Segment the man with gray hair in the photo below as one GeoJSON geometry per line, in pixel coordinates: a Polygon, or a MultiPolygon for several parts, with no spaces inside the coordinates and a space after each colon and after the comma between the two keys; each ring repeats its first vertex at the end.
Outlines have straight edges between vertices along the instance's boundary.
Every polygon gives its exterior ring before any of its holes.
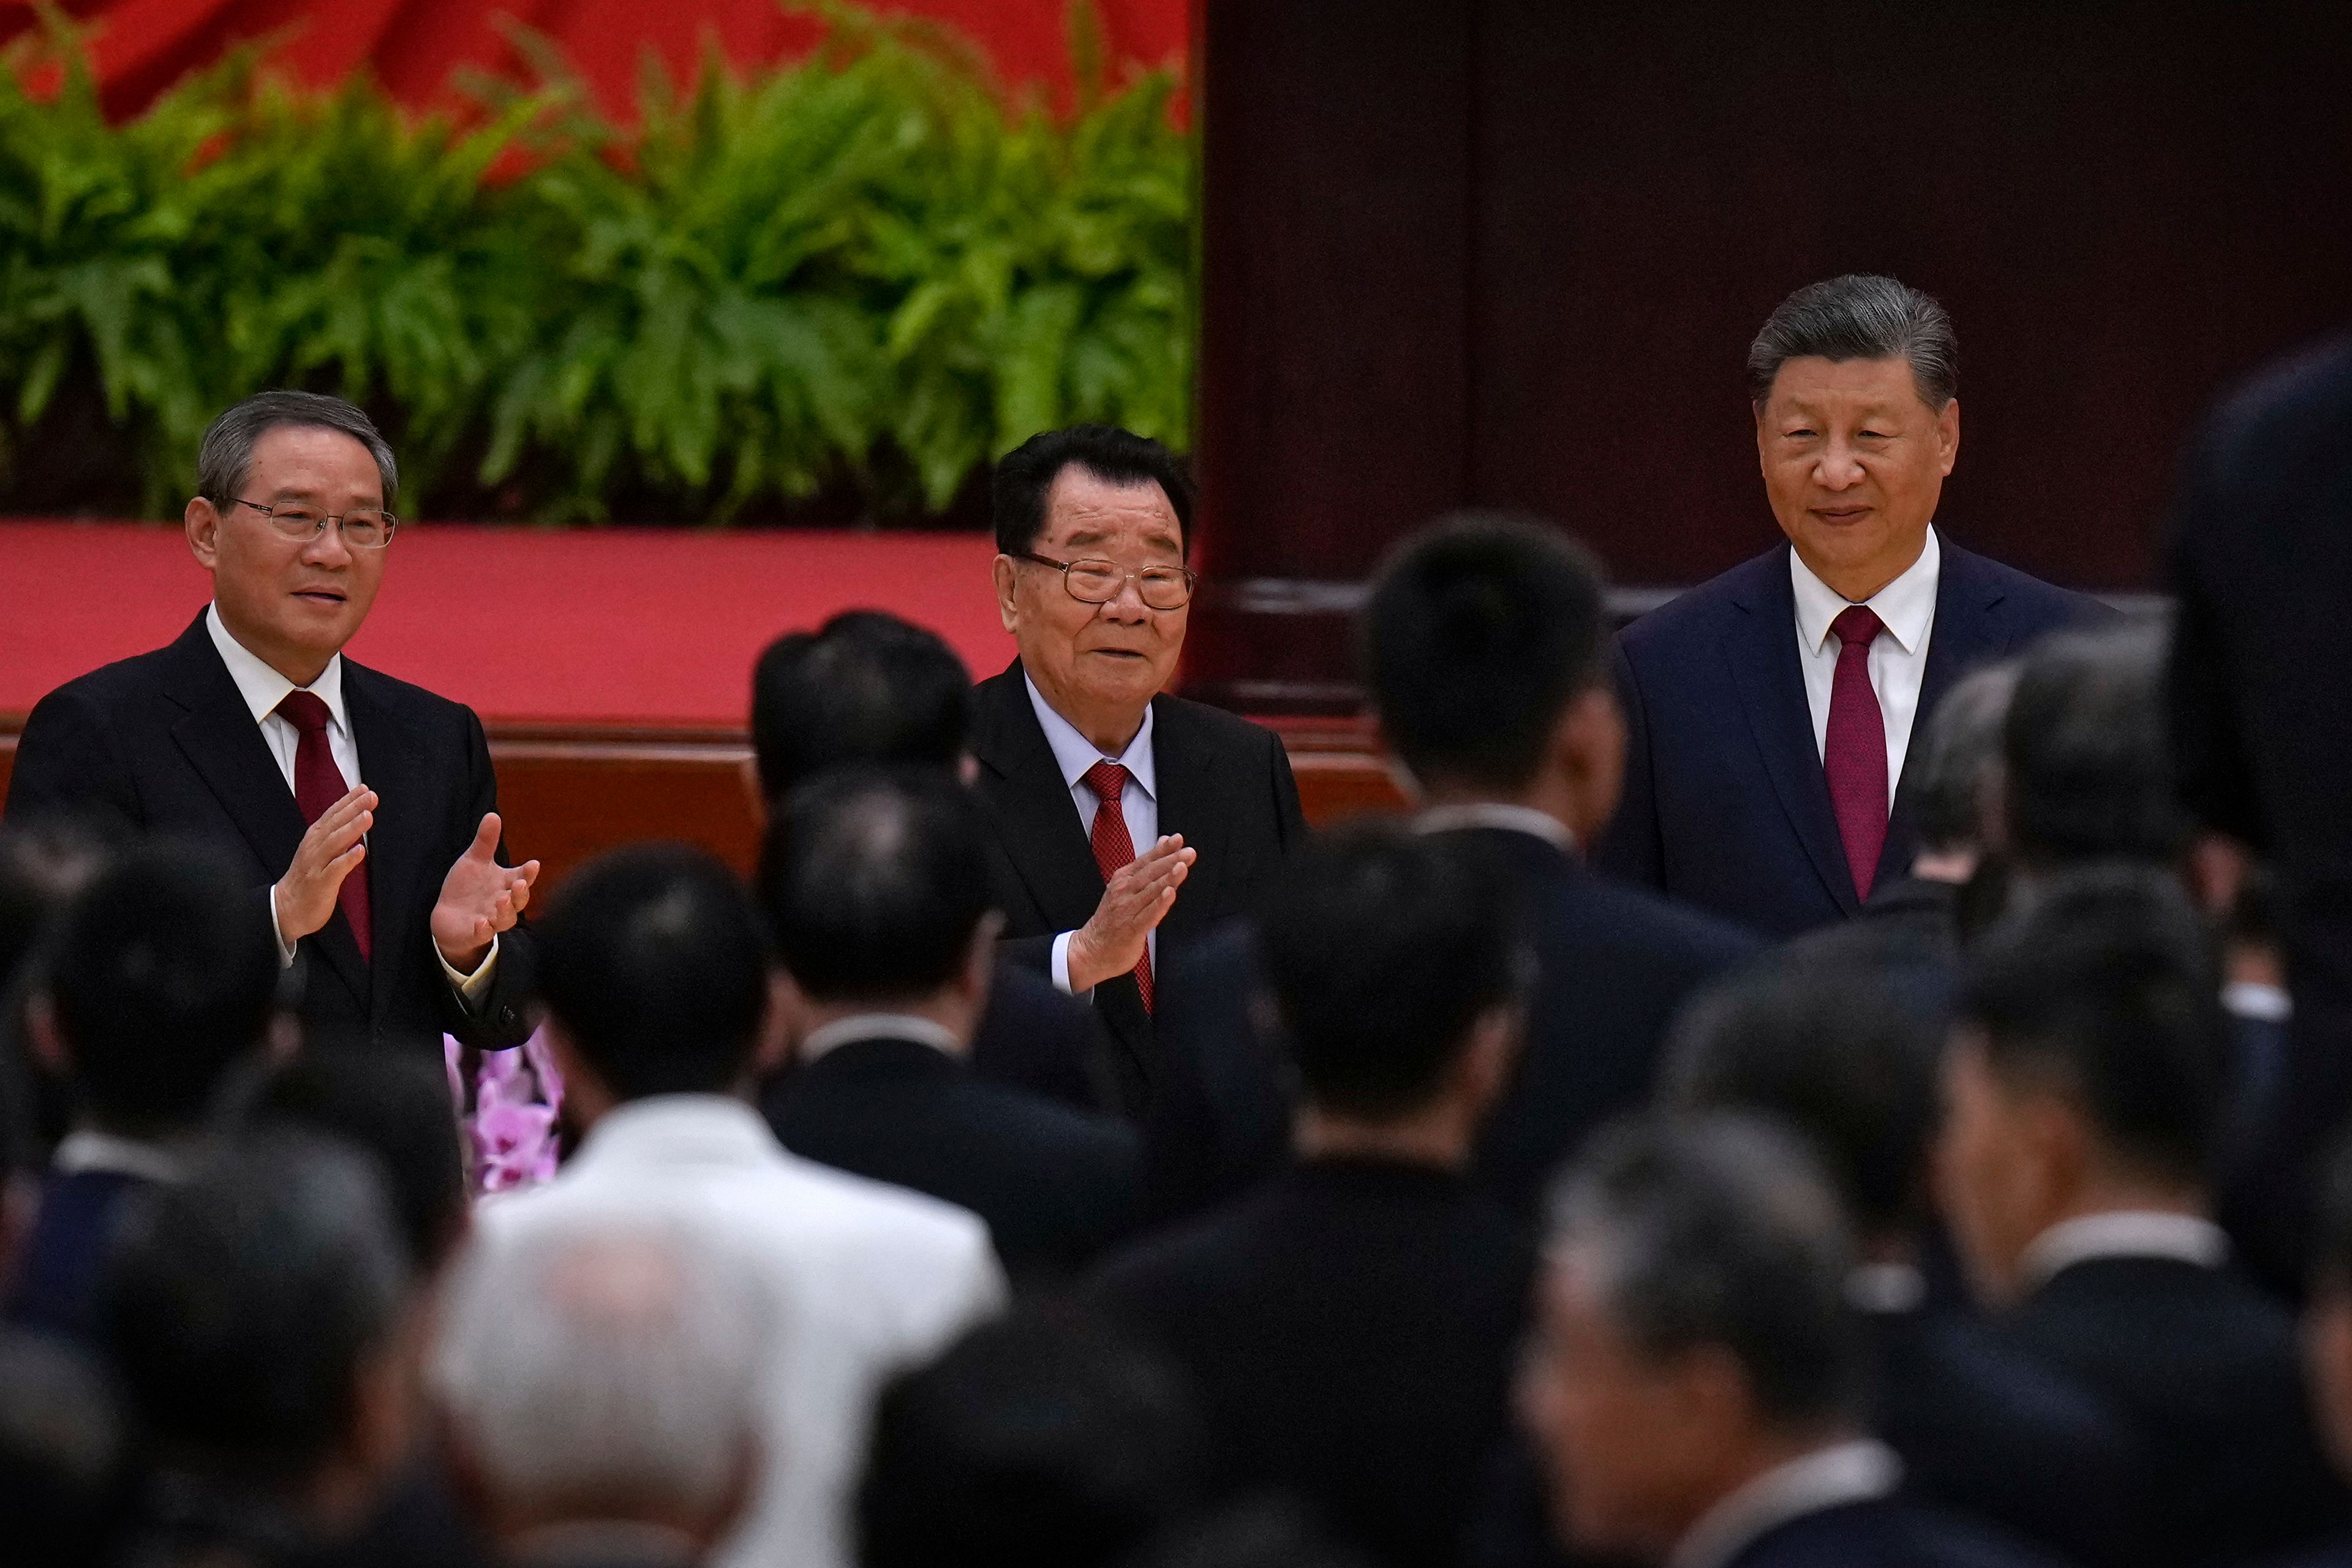
{"type": "Polygon", "coordinates": [[[2020,1568],[2038,1559],[1986,1531],[1898,1498],[1902,1463],[1860,1425],[1865,1344],[1843,1294],[1853,1252],[1834,1195],[1795,1143],[1774,1126],[1719,1114],[1685,1121],[1620,1124],[1565,1175],[1556,1194],[1538,1302],[1538,1325],[1521,1374],[1520,1408],[1538,1445],[1563,1533],[1574,1548],[1684,1568],[2020,1568]]]}
{"type": "Polygon", "coordinates": [[[486,1232],[461,1263],[447,1299],[432,1375],[457,1473],[482,1523],[509,1560],[543,1563],[594,1563],[607,1568],[681,1568],[702,1562],[740,1515],[761,1471],[759,1388],[780,1306],[766,1298],[761,1275],[713,1226],[572,1215],[541,1226],[486,1232]]]}
{"type": "Polygon", "coordinates": [[[1877,885],[1908,870],[1919,842],[1920,748],[1911,746],[1914,726],[1969,668],[2014,652],[2053,627],[2108,614],[2085,596],[2055,588],[1943,541],[1932,521],[1959,447],[1956,338],[1948,314],[1933,299],[1890,278],[1850,274],[1797,290],[1772,313],[1749,350],[1748,377],[1760,470],[1784,542],[1634,622],[1620,637],[1616,672],[1630,729],[1623,799],[1600,855],[1608,868],[1775,936],[1788,936],[1858,913],[1877,885]]]}
{"type": "Polygon", "coordinates": [[[282,965],[298,971],[301,1014],[311,1027],[354,1039],[432,1041],[446,1032],[484,1049],[519,1046],[530,1032],[530,935],[519,922],[539,868],[505,864],[492,767],[481,724],[469,709],[347,660],[341,653],[373,604],[396,529],[397,464],[364,412],[338,397],[275,390],[247,398],[216,418],[199,449],[199,493],[185,505],[183,528],[194,556],[213,579],[212,602],[170,647],[101,668],[50,692],[33,710],[21,735],[5,810],[11,822],[53,813],[100,818],[135,832],[202,841],[232,858],[249,890],[251,920],[271,931],[282,965]]]}

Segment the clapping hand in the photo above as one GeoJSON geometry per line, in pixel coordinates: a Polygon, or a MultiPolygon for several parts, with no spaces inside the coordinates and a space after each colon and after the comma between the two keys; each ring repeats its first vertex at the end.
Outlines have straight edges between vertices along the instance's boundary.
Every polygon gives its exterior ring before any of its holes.
{"type": "Polygon", "coordinates": [[[514,926],[527,903],[541,866],[536,859],[512,868],[500,866],[495,858],[502,826],[498,814],[485,815],[470,845],[449,869],[430,918],[430,930],[438,952],[452,968],[467,974],[478,969],[494,936],[514,926]]]}
{"type": "Polygon", "coordinates": [[[334,912],[343,879],[362,864],[367,852],[363,840],[372,825],[377,795],[363,784],[355,786],[321,814],[304,834],[289,868],[276,885],[273,901],[282,946],[290,951],[296,942],[324,927],[334,912]]]}
{"type": "Polygon", "coordinates": [[[1166,836],[1111,877],[1095,914],[1072,937],[1066,954],[1071,989],[1081,993],[1099,983],[1134,970],[1144,957],[1150,935],[1172,909],[1179,889],[1198,853],[1184,845],[1181,836],[1166,836]]]}

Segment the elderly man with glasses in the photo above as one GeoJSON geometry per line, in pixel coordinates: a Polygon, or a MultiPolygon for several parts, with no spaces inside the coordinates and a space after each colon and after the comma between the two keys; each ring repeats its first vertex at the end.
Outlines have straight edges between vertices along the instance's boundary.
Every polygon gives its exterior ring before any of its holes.
{"type": "Polygon", "coordinates": [[[216,418],[199,448],[199,492],[183,516],[194,556],[213,577],[213,601],[172,646],[89,672],[52,692],[35,708],[22,734],[5,809],[12,822],[47,814],[112,818],[138,832],[208,845],[248,879],[254,920],[270,922],[282,964],[296,970],[304,1021],[339,1037],[425,1046],[446,1031],[485,1049],[521,1044],[532,968],[530,934],[520,922],[539,867],[504,864],[492,768],[481,724],[468,709],[347,660],[341,652],[372,607],[395,531],[396,461],[366,414],[336,397],[277,390],[250,397],[216,418]]]}
{"type": "Polygon", "coordinates": [[[975,689],[974,735],[979,792],[992,829],[992,871],[1013,957],[1045,972],[1061,989],[1090,996],[1118,1048],[1112,1065],[1124,1110],[1141,1119],[1160,1078],[1153,1025],[1155,968],[1166,960],[1163,943],[1181,943],[1248,908],[1307,831],[1286,749],[1273,733],[1220,710],[1164,694],[1182,647],[1195,576],[1185,565],[1192,492],[1181,468],[1160,444],[1108,426],[1081,426],[1035,436],[999,462],[992,492],[998,549],[992,572],[1001,617],[1020,649],[1015,663],[975,689]]]}

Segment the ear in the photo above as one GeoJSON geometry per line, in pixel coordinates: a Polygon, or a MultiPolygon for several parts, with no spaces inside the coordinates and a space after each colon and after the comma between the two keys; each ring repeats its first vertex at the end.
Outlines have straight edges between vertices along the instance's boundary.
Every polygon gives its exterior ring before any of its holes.
{"type": "Polygon", "coordinates": [[[274,1068],[289,1064],[300,1055],[303,1043],[300,1021],[294,1013],[281,1008],[272,1014],[264,1034],[264,1053],[266,1061],[274,1068]]]}
{"type": "Polygon", "coordinates": [[[218,569],[217,537],[222,520],[220,512],[209,499],[199,496],[190,500],[184,510],[184,532],[194,555],[203,568],[209,573],[218,569]]]}
{"type": "Polygon", "coordinates": [[[1727,1346],[1704,1342],[1676,1354],[1669,1371],[1671,1407],[1678,1427],[1677,1445],[1696,1455],[1738,1446],[1760,1426],[1748,1372],[1727,1346]]]}
{"type": "Polygon", "coordinates": [[[373,1478],[388,1477],[405,1463],[414,1447],[418,1426],[415,1394],[426,1337],[420,1299],[403,1310],[383,1341],[363,1355],[354,1371],[347,1436],[352,1459],[363,1475],[373,1478]]]}
{"type": "Polygon", "coordinates": [[[36,991],[26,999],[24,1014],[30,1054],[44,1072],[60,1080],[70,1077],[73,1056],[58,1026],[53,998],[45,991],[36,991]]]}
{"type": "Polygon", "coordinates": [[[562,1109],[566,1121],[582,1131],[617,1104],[617,1098],[592,1066],[585,1060],[565,1029],[553,1014],[541,1007],[538,1026],[565,1086],[562,1109]]]}
{"type": "Polygon", "coordinates": [[[1003,629],[1009,634],[1018,636],[1019,614],[1016,596],[1017,563],[1012,557],[1001,553],[993,559],[992,575],[1003,629]]]}
{"type": "Polygon", "coordinates": [[[1489,1009],[1474,1020],[1466,1045],[1457,1059],[1458,1080],[1481,1113],[1498,1100],[1509,1080],[1523,1045],[1526,1015],[1523,1007],[1513,1004],[1489,1009]]]}
{"type": "Polygon", "coordinates": [[[776,964],[770,970],[767,1007],[752,1064],[754,1078],[767,1078],[789,1065],[809,1007],[804,995],[783,965],[776,964]]]}
{"type": "Polygon", "coordinates": [[[1958,399],[1954,397],[1937,414],[1937,427],[1939,454],[1940,473],[1947,478],[1952,472],[1959,446],[1960,431],[1960,410],[1958,399]]]}

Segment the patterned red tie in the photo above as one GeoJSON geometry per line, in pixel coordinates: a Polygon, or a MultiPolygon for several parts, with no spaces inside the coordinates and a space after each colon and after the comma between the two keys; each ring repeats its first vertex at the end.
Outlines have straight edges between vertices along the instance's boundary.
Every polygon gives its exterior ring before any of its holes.
{"type": "MultiPolygon", "coordinates": [[[[325,702],[313,693],[297,689],[283,699],[275,711],[296,728],[299,737],[294,769],[294,795],[306,823],[313,823],[348,792],[348,785],[333,758],[327,735],[331,715],[325,702]]],[[[338,900],[363,959],[371,957],[372,922],[367,864],[364,859],[341,882],[338,900]]]]}
{"type": "Polygon", "coordinates": [[[1854,604],[1841,613],[1831,625],[1841,644],[1833,681],[1823,755],[1830,795],[1857,897],[1868,900],[1888,826],[1889,788],[1884,717],[1867,669],[1870,646],[1885,628],[1878,616],[1866,606],[1854,604]]]}
{"type": "MultiPolygon", "coordinates": [[[[1129,774],[1122,765],[1101,760],[1089,768],[1082,780],[1099,800],[1091,832],[1091,845],[1096,862],[1107,884],[1112,875],[1136,859],[1131,836],[1120,804],[1129,774]]],[[[1149,940],[1143,954],[1133,972],[1146,1013],[1153,1010],[1153,983],[1149,940]]]]}

